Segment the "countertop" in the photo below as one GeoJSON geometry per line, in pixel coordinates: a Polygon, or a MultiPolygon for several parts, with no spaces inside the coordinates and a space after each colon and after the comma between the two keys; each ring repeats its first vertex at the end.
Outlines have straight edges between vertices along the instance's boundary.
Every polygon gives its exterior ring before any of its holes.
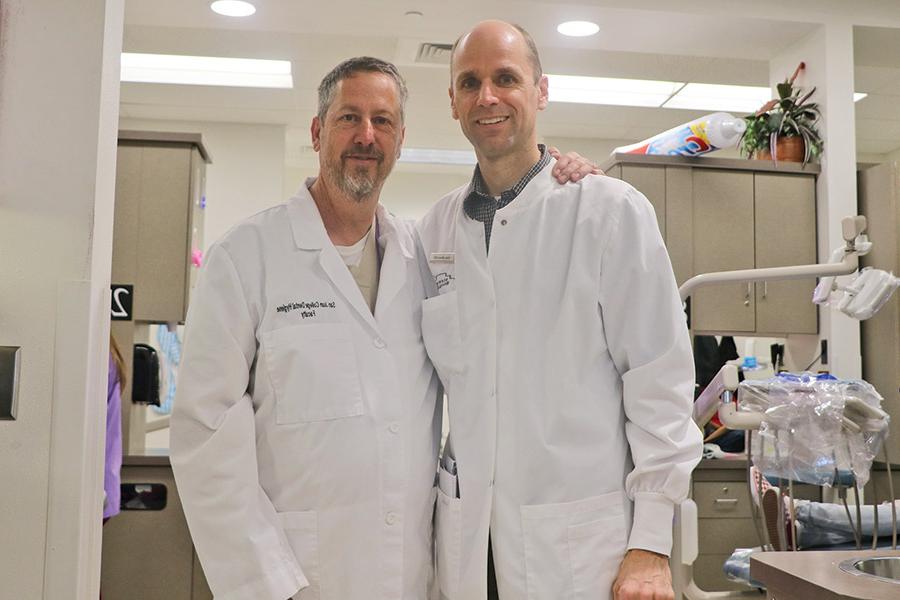
{"type": "Polygon", "coordinates": [[[600,164],[600,168],[606,171],[616,165],[624,164],[645,165],[659,165],[689,167],[695,168],[699,167],[750,171],[817,175],[820,171],[820,165],[816,163],[808,163],[805,167],[800,163],[783,161],[776,164],[768,160],[759,160],[724,158],[714,158],[709,156],[691,157],[616,153],[600,164]]]}
{"type": "Polygon", "coordinates": [[[838,566],[842,561],[853,558],[900,556],[900,551],[884,550],[868,551],[812,551],[790,552],[764,552],[751,555],[750,578],[765,584],[770,594],[778,600],[897,600],[900,596],[900,584],[881,581],[862,575],[855,575],[842,571],[838,566]]]}

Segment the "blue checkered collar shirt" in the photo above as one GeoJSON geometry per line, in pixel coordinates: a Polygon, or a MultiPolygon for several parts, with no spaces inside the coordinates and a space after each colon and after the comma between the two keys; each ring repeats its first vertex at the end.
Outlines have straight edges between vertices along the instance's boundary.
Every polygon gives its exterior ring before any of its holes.
{"type": "Polygon", "coordinates": [[[545,145],[539,143],[538,148],[541,154],[540,158],[522,178],[512,187],[502,192],[499,198],[491,196],[480,172],[480,168],[476,165],[473,176],[471,190],[462,205],[467,216],[484,224],[485,232],[486,253],[489,249],[490,238],[494,218],[496,211],[511,203],[522,191],[535,176],[549,164],[551,157],[547,150],[545,145]]]}

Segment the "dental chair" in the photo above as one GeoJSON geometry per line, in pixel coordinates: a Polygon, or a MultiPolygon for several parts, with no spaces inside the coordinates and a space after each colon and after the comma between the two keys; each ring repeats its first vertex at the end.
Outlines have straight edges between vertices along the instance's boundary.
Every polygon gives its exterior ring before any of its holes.
{"type": "MultiPolygon", "coordinates": [[[[870,252],[872,245],[863,233],[866,227],[865,217],[855,216],[842,219],[842,233],[846,244],[834,251],[831,263],[701,274],[684,283],[679,290],[684,302],[698,286],[724,282],[771,281],[815,277],[821,278],[814,295],[814,303],[827,304],[833,291],[844,293],[835,306],[856,319],[868,319],[888,301],[892,293],[900,284],[900,279],[882,271],[858,276],[850,286],[842,287],[835,282],[834,276],[852,274],[859,268],[858,257],[870,252]]],[[[744,591],[715,592],[703,590],[694,582],[692,565],[698,556],[697,505],[689,499],[676,507],[671,562],[675,597],[690,600],[712,600],[722,598],[759,598],[759,591],[751,586],[744,591]]],[[[751,448],[752,432],[758,431],[765,418],[764,410],[740,410],[736,396],[738,388],[737,367],[726,364],[695,402],[693,418],[701,429],[715,413],[725,427],[748,431],[747,448],[751,448]]],[[[841,427],[852,433],[886,431],[887,415],[873,404],[852,400],[842,406],[841,427]]],[[[757,526],[762,550],[770,550],[774,546],[765,531],[774,529],[784,536],[785,524],[782,516],[780,522],[769,528],[757,526]]],[[[830,483],[854,488],[859,499],[856,479],[851,472],[838,470],[831,478],[830,483]]],[[[793,511],[793,478],[788,478],[787,484],[790,506],[793,511]]],[[[896,548],[896,508],[893,508],[893,547],[896,548]]],[[[783,516],[781,495],[785,489],[781,484],[778,500],[778,514],[783,516]]],[[[781,549],[787,546],[786,536],[776,542],[781,549]]],[[[889,469],[888,478],[893,499],[893,486],[889,469]]],[[[750,482],[750,461],[748,461],[748,493],[750,482]]],[[[891,468],[885,447],[885,463],[891,468]]],[[[856,547],[860,547],[860,536],[856,536],[856,547]]],[[[797,532],[794,528],[792,540],[797,540],[797,532]]],[[[760,511],[754,511],[755,524],[760,511]]],[[[797,523],[791,514],[793,527],[797,523]]]]}

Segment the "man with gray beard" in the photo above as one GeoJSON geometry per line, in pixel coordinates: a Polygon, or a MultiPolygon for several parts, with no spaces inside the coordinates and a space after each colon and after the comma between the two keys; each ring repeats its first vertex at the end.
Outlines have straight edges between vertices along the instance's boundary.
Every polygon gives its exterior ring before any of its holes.
{"type": "Polygon", "coordinates": [[[192,298],[178,391],[171,422],[171,458],[184,510],[204,572],[215,597],[229,600],[382,599],[420,600],[428,596],[433,576],[431,524],[441,409],[438,381],[424,349],[420,329],[421,300],[426,296],[410,225],[392,216],[378,203],[381,188],[399,155],[404,135],[405,82],[392,64],[366,57],[347,60],[327,75],[320,86],[318,114],[312,119],[311,134],[320,165],[319,177],[309,178],[294,197],[237,225],[212,246],[192,298]]]}

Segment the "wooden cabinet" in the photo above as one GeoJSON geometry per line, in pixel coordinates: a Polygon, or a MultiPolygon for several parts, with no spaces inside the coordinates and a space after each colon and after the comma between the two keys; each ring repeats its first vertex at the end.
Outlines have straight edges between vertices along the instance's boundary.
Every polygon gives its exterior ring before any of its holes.
{"type": "MultiPolygon", "coordinates": [[[[757,268],[779,267],[801,264],[812,264],[817,261],[816,240],[815,180],[811,177],[758,172],[754,177],[754,201],[755,255],[757,268]]],[[[756,331],[763,332],[817,333],[817,311],[811,301],[816,279],[801,279],[792,281],[756,283],[756,331]]]]}
{"type": "MultiPolygon", "coordinates": [[[[890,435],[886,441],[892,464],[900,464],[900,291],[898,291],[880,311],[871,318],[861,322],[862,377],[872,384],[884,398],[883,407],[891,416],[890,435]]],[[[861,258],[862,266],[886,270],[900,277],[900,163],[894,162],[875,166],[859,173],[859,212],[867,217],[868,228],[867,232],[873,244],[872,252],[861,258]]],[[[900,498],[900,485],[897,493],[900,498]]]]}
{"type": "Polygon", "coordinates": [[[117,157],[112,266],[111,280],[114,285],[132,285],[132,319],[128,321],[113,321],[111,331],[125,359],[127,385],[122,391],[123,448],[127,455],[144,453],[145,407],[130,402],[133,377],[132,348],[135,341],[135,327],[152,323],[184,323],[191,292],[198,271],[193,258],[203,251],[203,219],[205,211],[205,166],[210,160],[199,134],[120,131],[117,157]]]}
{"type": "MultiPolygon", "coordinates": [[[[616,155],[606,169],[608,174],[628,182],[644,194],[654,206],[662,235],[666,242],[679,286],[694,275],[710,272],[809,264],[817,262],[815,178],[818,168],[810,164],[805,172],[796,165],[771,166],[768,162],[722,159],[689,159],[670,157],[616,155]]],[[[810,297],[817,281],[811,278],[798,281],[718,284],[698,289],[691,299],[692,330],[696,333],[782,336],[791,333],[814,334],[818,332],[818,312],[810,297]]]]}
{"type": "Polygon", "coordinates": [[[112,283],[133,285],[133,320],[147,322],[183,322],[186,315],[190,292],[197,270],[192,261],[192,255],[203,250],[202,240],[205,167],[208,157],[197,134],[163,134],[121,131],[119,137],[117,168],[112,274],[112,283]]]}
{"type": "Polygon", "coordinates": [[[131,500],[127,507],[104,526],[102,532],[101,591],[104,598],[138,600],[211,600],[212,596],[193,546],[178,492],[168,458],[163,456],[143,457],[131,457],[125,456],[121,472],[121,484],[143,493],[131,500]],[[142,502],[142,498],[152,499],[153,504],[142,502]]]}
{"type": "MultiPolygon", "coordinates": [[[[736,548],[748,548],[760,546],[765,535],[763,530],[758,534],[753,518],[754,507],[747,484],[747,466],[745,460],[714,460],[704,459],[692,474],[692,498],[697,505],[698,518],[699,554],[693,565],[694,582],[704,591],[748,590],[746,585],[728,580],[723,571],[724,562],[736,548]]],[[[813,485],[798,484],[794,486],[795,498],[821,500],[821,489],[813,485]]],[[[760,529],[764,525],[760,515],[760,529]]]]}

